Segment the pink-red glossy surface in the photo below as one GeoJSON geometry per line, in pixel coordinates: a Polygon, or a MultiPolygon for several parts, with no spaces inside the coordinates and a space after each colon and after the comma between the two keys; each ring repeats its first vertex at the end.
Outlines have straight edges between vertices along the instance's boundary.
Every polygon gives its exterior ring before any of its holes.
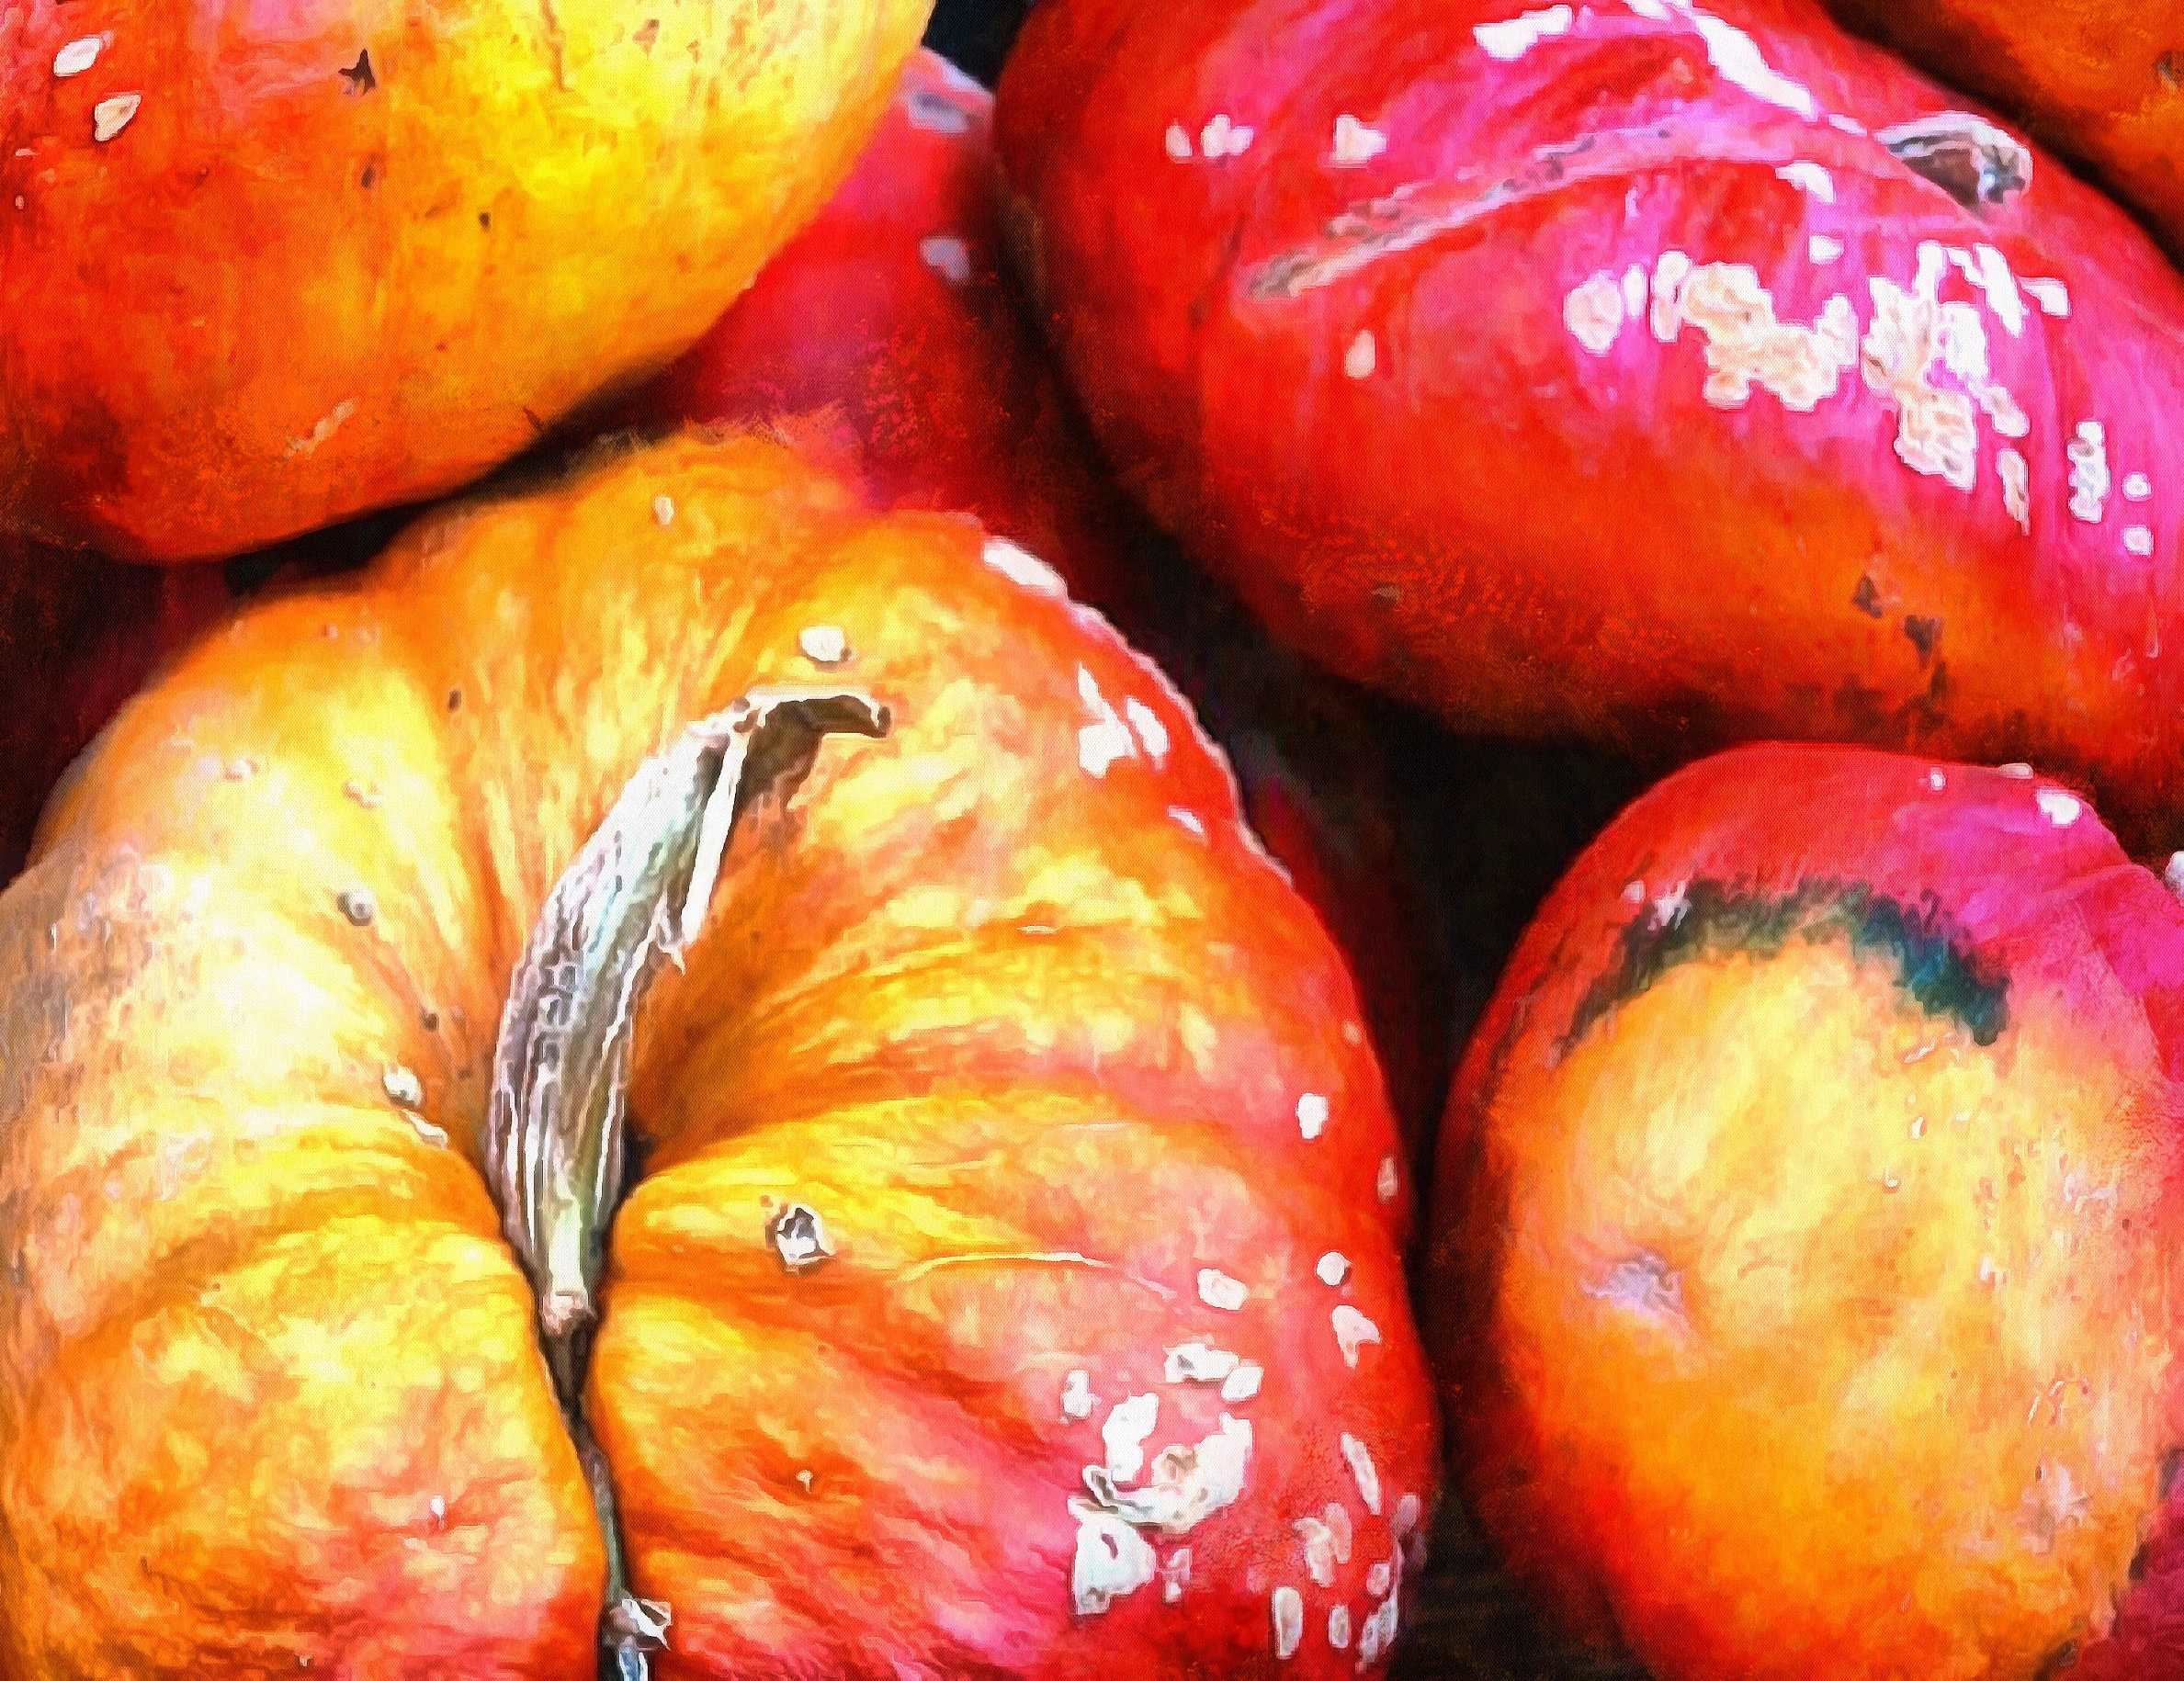
{"type": "Polygon", "coordinates": [[[1918,743],[1969,758],[2044,760],[2096,777],[2112,815],[2136,823],[2184,795],[2178,612],[2184,463],[2167,419],[2184,401],[2184,285],[2129,219],[2055,163],[1800,0],[1634,0],[1530,9],[1477,0],[1052,0],[1035,12],[1000,87],[997,140],[1014,197],[1014,236],[1075,387],[1124,481],[1287,637],[1342,670],[1492,729],[1579,733],[1668,760],[1756,734],[1918,743]]]}

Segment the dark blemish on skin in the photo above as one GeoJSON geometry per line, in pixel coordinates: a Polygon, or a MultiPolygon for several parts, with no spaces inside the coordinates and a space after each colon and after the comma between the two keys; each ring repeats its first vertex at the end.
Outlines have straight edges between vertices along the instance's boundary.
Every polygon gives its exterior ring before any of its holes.
{"type": "Polygon", "coordinates": [[[1937,186],[1968,210],[2003,204],[2029,187],[2031,159],[2022,147],[1996,130],[1976,130],[1964,126],[1964,119],[1952,114],[1931,120],[1904,124],[1875,136],[1888,151],[1915,174],[1937,186]]]}
{"type": "Polygon", "coordinates": [[[526,420],[538,434],[543,434],[548,429],[546,423],[528,406],[524,406],[521,411],[526,420]]]}
{"type": "Polygon", "coordinates": [[[2155,74],[2166,89],[2173,91],[2184,83],[2184,59],[2175,51],[2162,53],[2156,61],[2154,66],[2155,74]]]}
{"type": "Polygon", "coordinates": [[[421,1021],[427,1032],[438,1032],[440,1025],[440,1017],[436,1010],[426,1009],[421,1012],[421,1021]]]}
{"type": "Polygon", "coordinates": [[[1958,942],[1930,893],[1916,908],[1858,882],[1821,879],[1788,894],[1745,891],[1719,882],[1693,881],[1684,889],[1684,913],[1662,925],[1649,908],[1642,908],[1620,936],[1620,958],[1587,989],[1557,1049],[1565,1055],[1604,1017],[1685,962],[1737,952],[1772,960],[1795,942],[1847,941],[1855,957],[1877,956],[1894,962],[1896,985],[1928,1013],[1956,1021],[1983,1046],[1993,1044],[2006,1026],[2008,981],[1958,942]]]}
{"type": "Polygon", "coordinates": [[[352,96],[361,96],[373,91],[378,84],[368,50],[361,50],[355,63],[341,70],[339,73],[345,83],[345,93],[352,96]]]}
{"type": "Polygon", "coordinates": [[[2159,1470],[2157,1484],[2158,1498],[2165,1501],[2172,1495],[2180,1473],[2184,1473],[2184,1449],[2172,1448],[2164,1454],[2159,1470]]]}
{"type": "Polygon", "coordinates": [[[656,42],[660,29],[660,23],[657,17],[647,21],[633,33],[632,39],[641,49],[649,52],[656,42]]]}
{"type": "Polygon", "coordinates": [[[463,691],[458,687],[449,689],[447,698],[447,709],[450,712],[459,710],[463,703],[463,691]]]}
{"type": "Polygon", "coordinates": [[[360,176],[360,186],[365,189],[369,190],[376,183],[378,167],[377,162],[366,164],[360,176]]]}
{"type": "Polygon", "coordinates": [[[479,225],[482,231],[490,231],[492,224],[491,211],[481,211],[478,215],[479,225]]]}
{"type": "Polygon", "coordinates": [[[2078,1647],[2075,1641],[2066,1641],[2044,1658],[2034,1673],[2033,1681],[2056,1681],[2075,1664],[2078,1647]]]}
{"type": "Polygon", "coordinates": [[[1907,615],[1903,621],[1903,631],[1918,651],[1922,664],[1931,660],[1942,630],[1942,621],[1938,617],[1907,615]]]}
{"type": "Polygon", "coordinates": [[[1877,586],[1870,574],[1861,574],[1850,598],[1852,606],[1876,619],[1884,616],[1884,610],[1877,586]]]}

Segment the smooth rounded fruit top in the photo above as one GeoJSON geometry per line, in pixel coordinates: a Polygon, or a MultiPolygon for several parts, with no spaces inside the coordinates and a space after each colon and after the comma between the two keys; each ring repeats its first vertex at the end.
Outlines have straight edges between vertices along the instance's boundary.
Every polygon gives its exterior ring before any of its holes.
{"type": "Polygon", "coordinates": [[[930,9],[926,0],[612,4],[605,0],[457,0],[424,6],[369,0],[235,7],[217,0],[33,0],[0,15],[0,524],[129,558],[176,559],[237,552],[365,510],[445,491],[512,455],[602,387],[656,367],[696,339],[843,175],[930,9]]]}

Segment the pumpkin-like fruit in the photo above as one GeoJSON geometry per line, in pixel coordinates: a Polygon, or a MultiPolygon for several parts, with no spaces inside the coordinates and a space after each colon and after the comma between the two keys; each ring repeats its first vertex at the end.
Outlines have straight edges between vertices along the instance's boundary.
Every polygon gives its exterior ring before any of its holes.
{"type": "Polygon", "coordinates": [[[2184,30],[2174,9],[2121,0],[2066,0],[2032,8],[2003,0],[1828,0],[1832,11],[1850,27],[1892,47],[1944,82],[1992,101],[2030,126],[2044,143],[2089,166],[2101,182],[2141,213],[2173,254],[2184,254],[2184,30]]]}
{"type": "Polygon", "coordinates": [[[1581,1628],[1620,1634],[1661,1679],[1934,1676],[2144,1681],[2184,1673],[2184,1491],[2171,1487],[2184,1422],[2179,1371],[2184,1205],[2184,907],[2158,876],[2132,863],[2078,794],[2046,779],[1853,749],[1765,746],[1702,762],[1641,798],[1578,861],[1528,932],[1467,1055],[1444,1130],[1430,1295],[1471,1500],[1506,1551],[1581,1628]]]}
{"type": "Polygon", "coordinates": [[[1400,1272],[1409,1188],[1352,986],[1326,935],[1246,834],[1228,775],[1160,678],[1025,553],[956,515],[878,513],[777,442],[683,438],[594,466],[562,487],[436,515],[354,582],[251,610],[125,710],[48,815],[37,860],[0,901],[0,1245],[14,1280],[0,1309],[0,1670],[19,1675],[400,1674],[562,1677],[588,1672],[596,1623],[620,1673],[676,1676],[1341,1673],[1386,1660],[1433,1493],[1435,1423],[1400,1272]]]}
{"type": "Polygon", "coordinates": [[[974,513],[988,528],[1050,561],[1074,597],[1103,609],[1175,680],[1233,760],[1248,818],[1349,954],[1399,1117],[1421,1150],[1444,1104],[1451,1038],[1434,886],[1419,864],[1409,817],[1416,801],[1387,742],[1400,729],[1380,707],[1273,643],[1248,615],[1144,528],[1103,478],[1006,272],[990,131],[992,96],[935,53],[914,55],[865,155],[841,190],[696,346],[657,380],[584,423],[587,428],[656,433],[691,423],[775,423],[829,453],[881,504],[974,513]]]}
{"type": "Polygon", "coordinates": [[[692,343],[844,174],[929,10],[928,0],[844,0],[839,5],[459,1],[418,7],[366,0],[238,8],[215,0],[30,0],[0,18],[0,523],[128,558],[184,558],[252,547],[359,511],[447,491],[513,454],[603,386],[655,368],[692,343]]]}
{"type": "Polygon", "coordinates": [[[67,765],[165,657],[178,649],[232,606],[235,593],[219,569],[157,570],[119,566],[90,557],[55,555],[0,539],[0,886],[14,876],[23,862],[39,812],[67,765]]]}
{"type": "Polygon", "coordinates": [[[2184,282],[2122,212],[1993,122],[1796,0],[1636,0],[1526,10],[1484,0],[1051,0],[1034,13],[999,90],[997,141],[1017,198],[1015,236],[1075,386],[1122,479],[1290,640],[1342,669],[1486,729],[1580,735],[1664,762],[1757,735],[1922,743],[1973,760],[2038,759],[2098,777],[2110,812],[2138,820],[2184,802],[2179,585],[2184,457],[2167,417],[2184,403],[2184,282]]]}

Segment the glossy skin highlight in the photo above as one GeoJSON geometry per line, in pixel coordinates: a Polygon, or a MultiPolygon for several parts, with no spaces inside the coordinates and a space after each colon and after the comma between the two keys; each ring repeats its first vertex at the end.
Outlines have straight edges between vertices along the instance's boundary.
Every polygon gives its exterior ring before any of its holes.
{"type": "Polygon", "coordinates": [[[1803,0],[1621,0],[1571,9],[1419,0],[1222,0],[1182,8],[1144,0],[1055,0],[1034,13],[1000,88],[996,137],[1015,198],[1015,243],[1077,392],[1124,483],[1286,637],[1325,661],[1477,728],[1586,738],[1666,762],[1742,739],[1810,735],[2056,765],[2093,778],[2111,816],[2142,832],[2184,797],[2176,656],[2184,462],[2166,417],[2184,402],[2184,281],[2115,206],[1880,51],[1853,41],[1803,0]],[[1970,205],[1899,157],[1882,136],[1932,118],[2005,158],[1970,205]]]}
{"type": "Polygon", "coordinates": [[[1175,679],[1232,759],[1250,820],[1349,954],[1401,1119],[1422,1145],[1445,1100],[1450,1033],[1440,998],[1431,890],[1398,814],[1406,796],[1379,708],[1279,647],[1198,573],[1160,554],[1104,479],[1005,267],[990,95],[935,53],[919,51],[849,181],[703,339],[654,382],[583,421],[581,429],[656,433],[689,423],[782,425],[854,474],[869,496],[890,506],[965,512],[1054,565],[1075,597],[1106,612],[1175,679]]]}
{"type": "Polygon", "coordinates": [[[2184,1213],[2184,908],[2156,876],[2132,864],[2080,796],[2046,780],[1851,749],[1756,747],[1700,762],[1641,798],[1578,861],[1528,931],[1466,1055],[1443,1134],[1429,1300],[1471,1500],[1508,1556],[1598,1642],[1620,1640],[1662,1678],[2150,1676],[2184,1665],[2177,1509],[2168,1471],[2181,1437],[2175,1231],[2184,1213]]]}
{"type": "Polygon", "coordinates": [[[563,486],[435,515],[355,582],[250,611],[126,710],[49,815],[37,862],[0,902],[0,1186],[16,1280],[0,1315],[0,1671],[35,1676],[368,1670],[560,1678],[587,1669],[603,1572],[596,1534],[477,1154],[502,993],[544,896],[639,761],[684,725],[764,684],[855,684],[893,711],[886,740],[829,740],[801,788],[738,832],[704,931],[646,999],[634,1050],[630,1110],[642,1169],[616,1222],[587,1411],[617,1479],[637,1589],[675,1611],[662,1676],[1352,1673],[1362,1651],[1326,1638],[1335,1604],[1359,1619],[1414,1579],[1437,1460],[1431,1402],[1399,1270],[1409,1187],[1384,1178],[1398,1138],[1340,958],[1246,833],[1228,774],[1153,670],[1023,559],[960,516],[871,513],[852,490],[772,441],[687,439],[595,465],[563,486]],[[1076,1608],[1077,1517],[1115,1408],[1156,1395],[1146,1458],[1245,1420],[1252,1441],[1237,1497],[1154,1548],[1194,1554],[1174,1602],[1156,1577],[1096,1610],[1076,1608]],[[785,1269],[767,1222],[791,1198],[821,1214],[836,1256],[809,1272],[785,1269]],[[1166,1375],[1172,1349],[1199,1340],[1262,1366],[1255,1393],[1166,1375]],[[1319,1584],[1295,1524],[1341,1505],[1353,1541],[1319,1584]],[[1306,1608],[1298,1648],[1278,1660],[1273,1604],[1284,1587],[1306,1608]],[[1353,1368],[1331,1326],[1339,1305],[1371,1317],[1353,1368]],[[1296,1115],[1307,1092],[1328,1100],[1330,1124],[1307,1140],[1296,1115]],[[413,1115],[388,1095],[397,1067],[422,1088],[413,1115]],[[814,626],[842,633],[840,659],[806,651],[814,626]]]}
{"type": "Polygon", "coordinates": [[[130,558],[180,559],[237,552],[363,511],[448,491],[515,453],[601,389],[654,369],[692,343],[844,175],[928,13],[926,0],[864,0],[821,6],[772,0],[630,7],[594,0],[457,0],[424,6],[363,0],[239,8],[203,0],[110,0],[97,7],[34,0],[0,16],[0,287],[9,323],[0,341],[0,525],[130,558]]]}

